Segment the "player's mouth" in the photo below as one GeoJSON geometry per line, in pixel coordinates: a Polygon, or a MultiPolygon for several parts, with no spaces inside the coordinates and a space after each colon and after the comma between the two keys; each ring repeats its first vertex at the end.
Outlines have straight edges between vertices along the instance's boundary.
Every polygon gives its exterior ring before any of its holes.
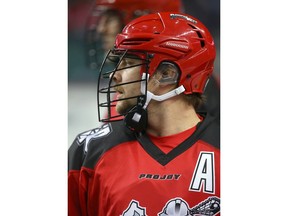
{"type": "Polygon", "coordinates": [[[123,97],[124,93],[123,89],[119,88],[115,87],[117,88],[114,88],[116,92],[116,97],[117,99],[121,99],[123,97]]]}
{"type": "Polygon", "coordinates": [[[117,92],[116,99],[118,100],[122,98],[123,96],[124,95],[117,92]]]}

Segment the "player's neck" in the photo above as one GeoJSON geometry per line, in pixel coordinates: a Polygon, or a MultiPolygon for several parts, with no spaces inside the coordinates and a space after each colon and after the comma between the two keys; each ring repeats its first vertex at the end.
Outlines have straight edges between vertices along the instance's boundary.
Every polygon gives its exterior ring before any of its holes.
{"type": "Polygon", "coordinates": [[[167,136],[179,133],[184,131],[195,126],[200,120],[194,109],[189,105],[184,102],[181,98],[176,97],[167,101],[159,102],[151,103],[151,104],[148,110],[148,126],[146,131],[150,134],[156,136],[167,136]]]}

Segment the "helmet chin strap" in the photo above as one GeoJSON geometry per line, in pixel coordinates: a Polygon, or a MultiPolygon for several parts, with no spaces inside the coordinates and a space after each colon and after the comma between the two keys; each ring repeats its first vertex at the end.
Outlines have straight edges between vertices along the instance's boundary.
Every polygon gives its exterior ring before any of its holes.
{"type": "MultiPolygon", "coordinates": [[[[177,88],[166,93],[161,95],[156,95],[151,92],[147,90],[147,96],[145,104],[143,107],[145,109],[146,109],[148,105],[151,100],[152,99],[158,101],[163,101],[178,95],[184,92],[185,90],[184,86],[182,85],[178,87],[177,88]]],[[[146,86],[141,81],[141,92],[144,96],[146,92],[146,86]]],[[[143,79],[147,76],[145,75],[147,74],[143,73],[142,78],[143,79]]],[[[149,80],[149,75],[148,73],[147,78],[148,76],[147,81],[149,80]]]]}
{"type": "MultiPolygon", "coordinates": [[[[147,125],[148,117],[146,109],[149,103],[152,99],[158,101],[163,101],[178,95],[184,92],[185,90],[184,86],[182,85],[175,89],[161,95],[156,95],[151,92],[147,90],[146,101],[144,105],[143,106],[142,100],[143,102],[143,98],[140,98],[140,102],[138,99],[137,105],[132,108],[129,113],[125,116],[124,121],[127,127],[134,131],[140,132],[146,129],[147,125]]],[[[144,82],[141,82],[141,92],[145,97],[146,91],[146,86],[144,82]]],[[[149,74],[143,73],[142,75],[142,79],[145,79],[147,75],[147,82],[149,79],[149,74]]]]}

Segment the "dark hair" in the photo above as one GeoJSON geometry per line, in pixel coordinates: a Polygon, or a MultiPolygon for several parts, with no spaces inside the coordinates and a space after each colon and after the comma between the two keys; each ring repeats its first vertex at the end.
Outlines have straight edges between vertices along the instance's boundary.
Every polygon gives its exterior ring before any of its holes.
{"type": "Polygon", "coordinates": [[[206,96],[200,93],[191,93],[193,94],[184,95],[184,97],[188,104],[193,106],[195,110],[197,110],[202,106],[203,106],[206,101],[206,96]]]}

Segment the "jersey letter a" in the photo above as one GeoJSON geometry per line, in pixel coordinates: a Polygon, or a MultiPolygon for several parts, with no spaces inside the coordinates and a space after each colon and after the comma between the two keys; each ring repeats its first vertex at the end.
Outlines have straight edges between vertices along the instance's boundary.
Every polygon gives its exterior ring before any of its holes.
{"type": "Polygon", "coordinates": [[[214,168],[215,170],[214,163],[214,152],[200,152],[191,181],[189,190],[192,191],[200,191],[201,189],[206,193],[214,194],[215,192],[215,173],[214,168]]]}

